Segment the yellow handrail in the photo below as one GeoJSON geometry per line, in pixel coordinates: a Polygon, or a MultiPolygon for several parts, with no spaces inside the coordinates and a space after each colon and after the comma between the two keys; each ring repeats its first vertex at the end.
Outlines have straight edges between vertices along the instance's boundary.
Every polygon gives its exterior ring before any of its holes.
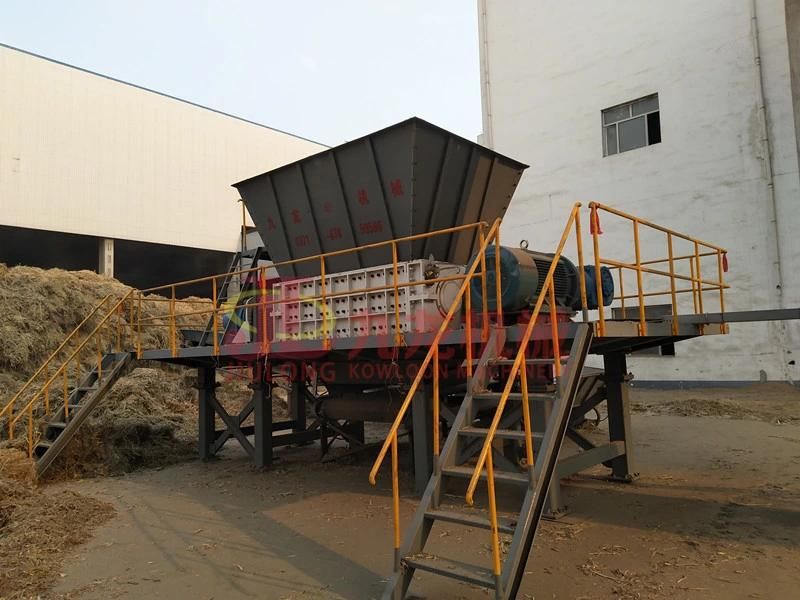
{"type": "MultiPolygon", "coordinates": [[[[393,520],[394,545],[396,554],[400,547],[398,459],[398,431],[414,396],[425,375],[426,370],[434,359],[434,384],[438,388],[438,348],[440,341],[447,330],[453,317],[478,270],[479,265],[486,263],[482,258],[489,244],[496,240],[499,231],[500,219],[497,219],[481,241],[479,248],[443,321],[430,345],[430,349],[422,362],[391,427],[369,474],[369,482],[375,486],[377,474],[388,452],[391,448],[392,456],[393,520]]],[[[438,422],[434,420],[434,438],[438,446],[438,422]]],[[[468,329],[465,333],[465,338],[469,340],[471,333],[468,329]]],[[[436,388],[434,402],[438,403],[438,390],[436,388]]],[[[434,409],[434,414],[438,414],[438,404],[434,409]]],[[[434,448],[434,453],[438,456],[438,447],[434,448]]],[[[485,272],[480,275],[485,278],[485,272]]]]}
{"type": "MultiPolygon", "coordinates": [[[[256,293],[263,296],[257,304],[262,313],[258,327],[266,332],[260,334],[262,351],[266,354],[271,345],[267,332],[266,313],[270,307],[301,301],[308,302],[321,302],[322,324],[319,334],[324,348],[330,348],[334,336],[329,326],[334,314],[328,306],[334,299],[352,294],[352,290],[334,291],[327,281],[327,258],[383,247],[390,248],[392,257],[391,278],[385,285],[371,286],[358,290],[363,293],[388,291],[394,294],[393,327],[394,346],[399,347],[405,344],[401,318],[400,298],[404,289],[421,285],[419,281],[400,281],[399,244],[462,231],[476,230],[480,246],[490,226],[482,221],[329,252],[275,263],[271,267],[316,261],[320,271],[320,290],[315,295],[289,298],[270,298],[265,285],[261,284],[256,293]]],[[[196,315],[211,315],[212,320],[211,329],[216,329],[219,311],[232,312],[240,308],[253,308],[250,298],[243,302],[237,299],[233,305],[228,303],[223,307],[217,306],[216,300],[220,289],[218,280],[224,275],[218,274],[146,289],[137,292],[139,304],[148,302],[169,303],[170,307],[169,314],[165,317],[158,315],[143,318],[141,309],[133,334],[136,338],[137,357],[141,358],[142,347],[141,330],[145,327],[166,328],[172,354],[178,352],[174,342],[177,320],[196,315]],[[178,313],[175,309],[178,303],[193,303],[197,300],[179,299],[175,297],[175,289],[184,285],[205,283],[209,283],[212,290],[212,306],[178,313]],[[170,297],[145,297],[145,294],[161,292],[170,297]]],[[[223,277],[248,276],[257,273],[264,278],[265,268],[261,266],[233,271],[223,277]]],[[[481,341],[488,339],[488,325],[489,321],[486,293],[483,297],[483,318],[481,324],[481,341]]],[[[466,275],[454,275],[424,280],[426,285],[463,280],[466,275]]],[[[481,264],[482,287],[485,287],[485,252],[481,264]]],[[[214,356],[221,352],[218,336],[214,339],[214,356]]],[[[472,331],[465,333],[471,342],[472,331]]],[[[470,325],[472,316],[468,315],[466,320],[470,325]]],[[[499,243],[496,235],[494,242],[499,243]]]]}
{"type": "Polygon", "coordinates": [[[53,352],[48,357],[36,371],[22,386],[5,406],[0,411],[0,419],[8,412],[12,412],[15,404],[19,398],[40,374],[44,371],[63,349],[78,333],[81,329],[97,312],[106,302],[112,296],[109,294],[104,297],[74,329],[70,332],[53,352]]]}
{"type": "MultiPolygon", "coordinates": [[[[409,407],[413,396],[424,377],[427,368],[433,358],[434,348],[438,347],[440,340],[448,329],[450,321],[454,315],[456,310],[460,304],[460,300],[463,295],[476,271],[480,261],[474,260],[464,279],[462,284],[443,321],[430,345],[430,349],[422,363],[412,384],[398,412],[395,420],[387,435],[387,440],[382,447],[375,461],[369,476],[369,482],[375,486],[377,473],[388,451],[390,442],[388,438],[396,434],[409,407]]],[[[478,255],[483,253],[496,232],[500,223],[499,218],[491,227],[482,246],[478,250],[478,255]]]]}
{"type": "MultiPolygon", "coordinates": [[[[344,255],[410,241],[414,241],[449,233],[454,233],[471,229],[480,229],[489,226],[484,220],[478,222],[392,239],[319,254],[280,262],[272,263],[272,267],[286,266],[344,255]]],[[[143,293],[151,293],[161,290],[168,289],[173,286],[177,287],[209,281],[221,275],[212,275],[163,285],[140,290],[143,293]]],[[[258,271],[260,267],[254,267],[245,269],[225,273],[224,276],[234,276],[246,274],[258,271]]]]}
{"type": "MultiPolygon", "coordinates": [[[[578,214],[581,204],[577,202],[573,207],[544,281],[532,314],[521,339],[515,360],[507,377],[507,381],[498,403],[493,419],[488,431],[467,490],[466,501],[471,506],[474,502],[474,494],[489,453],[507,401],[515,382],[517,376],[526,357],[526,350],[545,299],[549,296],[553,298],[553,286],[555,270],[558,265],[567,239],[578,214]]],[[[554,353],[558,352],[557,339],[557,323],[553,323],[554,342],[554,353]]],[[[554,355],[554,366],[557,373],[560,366],[560,356],[554,355]]],[[[530,433],[526,431],[526,444],[531,444],[530,433]]],[[[533,469],[533,464],[528,466],[533,469]]],[[[522,403],[526,402],[524,397],[522,403]]]]}
{"type": "MultiPolygon", "coordinates": [[[[527,375],[525,362],[527,347],[546,297],[550,306],[551,332],[553,343],[554,373],[556,377],[560,377],[561,363],[555,295],[554,275],[568,237],[574,224],[579,234],[579,210],[582,204],[576,203],[573,207],[544,281],[532,314],[520,341],[518,350],[496,409],[467,490],[466,501],[471,506],[474,502],[474,493],[482,471],[486,467],[493,573],[498,578],[501,574],[501,559],[499,545],[499,533],[493,460],[491,450],[508,398],[519,373],[521,378],[521,386],[524,430],[526,449],[526,461],[530,470],[534,470],[531,417],[529,412],[527,375]]],[[[582,250],[578,241],[579,263],[583,263],[582,250]]],[[[585,289],[581,295],[585,306],[585,289]]],[[[581,287],[586,284],[581,280],[581,287]]]]}
{"type": "Polygon", "coordinates": [[[33,407],[37,401],[56,379],[60,374],[64,374],[64,386],[66,391],[66,385],[67,369],[69,365],[80,353],[101,329],[112,316],[117,313],[118,309],[123,306],[125,301],[132,297],[135,290],[131,289],[115,304],[71,354],[63,361],[61,365],[51,376],[42,387],[38,390],[24,407],[14,416],[9,418],[9,439],[13,438],[14,427],[26,412],[29,418],[29,446],[28,450],[29,456],[32,452],[32,435],[30,430],[32,423],[32,413],[33,407]]]}
{"type": "MultiPolygon", "coordinates": [[[[299,300],[306,302],[312,302],[320,300],[347,296],[353,294],[352,290],[336,292],[328,292],[325,296],[321,295],[284,298],[266,302],[267,306],[277,305],[297,302],[299,300]]],[[[467,276],[463,274],[433,278],[422,281],[398,282],[396,287],[403,288],[440,283],[462,280],[467,276]]],[[[194,310],[174,315],[178,318],[206,314],[221,310],[212,308],[194,310]]],[[[378,286],[357,289],[359,293],[367,293],[394,289],[394,283],[378,286]]],[[[231,305],[225,305],[225,310],[230,311],[245,307],[252,307],[251,298],[247,298],[244,302],[231,305]]],[[[142,323],[163,320],[165,315],[156,315],[140,319],[142,323]]],[[[147,298],[143,301],[148,302],[170,301],[170,299],[162,298],[147,298]]],[[[192,303],[199,303],[195,299],[192,303]]]]}
{"type": "MultiPolygon", "coordinates": [[[[614,300],[620,300],[624,319],[626,308],[625,300],[635,298],[638,302],[639,335],[647,335],[648,322],[645,298],[662,295],[669,295],[673,317],[678,315],[678,294],[691,290],[694,313],[704,313],[703,291],[719,291],[720,312],[724,312],[725,303],[724,292],[729,286],[724,283],[723,262],[727,251],[723,248],[627,213],[596,202],[591,202],[589,206],[591,211],[595,278],[597,298],[602,300],[601,264],[618,270],[620,293],[614,300]],[[599,210],[632,222],[635,262],[626,262],[601,256],[599,245],[599,210]],[[644,227],[666,234],[667,258],[643,260],[640,241],[640,227],[644,227]],[[648,292],[644,290],[643,274],[662,276],[669,279],[669,290],[662,292],[648,292]],[[716,256],[717,281],[703,278],[701,267],[701,258],[716,256]],[[634,271],[635,275],[636,293],[627,295],[624,291],[624,270],[634,271]],[[675,238],[691,244],[691,254],[676,255],[674,249],[675,238]],[[676,263],[687,259],[689,263],[689,275],[676,273],[676,263]],[[676,289],[676,281],[688,281],[691,285],[690,290],[676,289]],[[667,270],[651,266],[667,263],[667,270]]],[[[598,301],[598,335],[604,336],[606,331],[604,303],[598,301]]],[[[673,318],[672,333],[677,336],[679,323],[673,318]]],[[[725,327],[721,324],[719,333],[725,333],[725,327]]],[[[698,332],[705,333],[702,324],[698,332]]]]}
{"type": "Polygon", "coordinates": [[[658,225],[652,222],[608,206],[598,202],[589,202],[590,209],[598,209],[640,224],[674,236],[685,240],[694,243],[696,242],[701,245],[716,251],[727,252],[724,248],[715,245],[679,232],[663,226],[658,225]]]}

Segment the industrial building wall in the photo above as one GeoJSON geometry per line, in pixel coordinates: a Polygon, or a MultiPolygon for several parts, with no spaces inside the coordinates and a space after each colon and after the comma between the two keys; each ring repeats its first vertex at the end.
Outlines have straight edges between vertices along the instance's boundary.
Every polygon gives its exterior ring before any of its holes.
{"type": "Polygon", "coordinates": [[[800,0],[786,0],[786,23],[788,38],[790,70],[792,96],[794,112],[795,126],[799,159],[800,157],[800,0]]]}
{"type": "Polygon", "coordinates": [[[323,149],[321,145],[256,124],[0,45],[0,225],[225,251],[235,250],[241,226],[241,208],[231,184],[323,149]]]}
{"type": "MultiPolygon", "coordinates": [[[[502,0],[479,0],[485,144],[532,165],[524,176],[506,218],[503,233],[507,245],[527,238],[533,248],[547,250],[555,246],[573,201],[599,201],[729,248],[727,311],[800,306],[800,246],[796,236],[800,226],[798,158],[788,59],[786,9],[783,0],[757,0],[757,18],[767,120],[766,133],[760,121],[759,79],[752,25],[752,0],[644,2],[637,0],[598,0],[591,2],[506,2],[502,0]],[[662,142],[604,157],[601,110],[658,93],[662,142]],[[767,161],[765,137],[773,160],[767,161]]],[[[701,339],[677,344],[675,357],[634,357],[630,363],[639,380],[797,380],[800,338],[796,324],[733,324],[731,336],[701,339]]],[[[603,223],[602,255],[632,258],[630,224],[622,231],[609,219],[603,223]]],[[[644,259],[666,257],[665,240],[644,239],[644,259]]],[[[669,303],[668,296],[651,303],[669,303]]]]}

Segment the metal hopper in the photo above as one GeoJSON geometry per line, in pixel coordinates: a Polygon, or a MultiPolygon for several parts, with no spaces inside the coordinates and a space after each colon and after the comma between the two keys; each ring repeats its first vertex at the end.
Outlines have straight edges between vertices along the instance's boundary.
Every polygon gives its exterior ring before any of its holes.
{"type": "MultiPolygon", "coordinates": [[[[480,221],[491,221],[504,214],[523,171],[527,166],[418,118],[412,118],[382,130],[235,184],[245,202],[273,261],[281,262],[480,221]]],[[[398,244],[399,260],[421,259],[433,255],[435,259],[460,264],[468,262],[476,242],[475,231],[465,231],[398,244]]],[[[391,263],[391,248],[387,246],[326,259],[326,272],[338,272],[391,263]]],[[[319,275],[319,262],[310,261],[277,267],[281,277],[319,275]]]]}

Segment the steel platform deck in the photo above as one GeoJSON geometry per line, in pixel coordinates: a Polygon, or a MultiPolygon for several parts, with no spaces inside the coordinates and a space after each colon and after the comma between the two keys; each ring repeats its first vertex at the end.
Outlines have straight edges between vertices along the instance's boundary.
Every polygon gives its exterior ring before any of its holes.
{"type": "MultiPolygon", "coordinates": [[[[589,353],[603,355],[609,352],[638,350],[702,336],[722,333],[719,324],[730,322],[726,313],[725,321],[713,320],[714,315],[689,315],[694,318],[704,317],[694,322],[679,316],[677,336],[673,332],[672,320],[647,320],[647,336],[639,335],[639,320],[605,320],[605,336],[597,336],[593,340],[589,353]]],[[[318,359],[327,356],[345,355],[352,357],[354,352],[363,352],[367,356],[375,355],[376,351],[391,349],[395,343],[392,335],[331,338],[328,350],[321,339],[272,341],[269,346],[268,355],[277,361],[286,360],[301,360],[311,357],[318,359]]],[[[241,343],[220,345],[216,355],[213,346],[194,346],[178,348],[175,356],[169,348],[143,350],[140,359],[169,362],[191,366],[202,366],[212,361],[218,364],[227,364],[257,361],[266,356],[262,342],[245,342],[241,343]]],[[[414,360],[416,353],[422,359],[430,346],[436,334],[432,333],[406,333],[402,354],[406,360],[414,360]]],[[[444,346],[465,346],[466,330],[460,329],[446,333],[440,343],[444,346]]],[[[579,322],[565,322],[559,324],[560,338],[569,346],[569,341],[574,338],[579,322]]],[[[525,324],[506,325],[506,339],[512,342],[517,341],[523,336],[525,324]]],[[[549,340],[551,331],[549,323],[535,326],[532,340],[549,340]]],[[[481,329],[473,329],[472,338],[476,342],[481,339],[481,329]]],[[[598,323],[592,322],[596,332],[598,323]]]]}

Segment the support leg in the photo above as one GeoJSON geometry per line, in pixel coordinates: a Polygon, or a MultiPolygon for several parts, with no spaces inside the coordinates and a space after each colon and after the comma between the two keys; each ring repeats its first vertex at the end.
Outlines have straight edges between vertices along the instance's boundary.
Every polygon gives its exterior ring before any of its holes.
{"type": "Polygon", "coordinates": [[[321,416],[319,429],[320,431],[320,440],[321,456],[325,457],[329,449],[329,445],[327,419],[321,416]]]}
{"type": "Polygon", "coordinates": [[[619,481],[632,481],[637,475],[634,468],[633,447],[631,433],[629,387],[625,352],[612,352],[604,355],[605,376],[606,380],[609,438],[611,442],[620,441],[625,444],[625,454],[611,460],[612,478],[619,481]]]}
{"type": "MultiPolygon", "coordinates": [[[[362,446],[365,442],[365,425],[364,421],[352,421],[350,424],[350,432],[356,442],[360,443],[362,446]]],[[[354,447],[352,443],[348,445],[352,448],[354,447]]]]}
{"type": "Polygon", "coordinates": [[[302,387],[306,384],[302,379],[302,375],[299,375],[300,380],[292,382],[288,397],[288,402],[290,415],[290,419],[295,422],[292,428],[293,433],[302,432],[306,430],[306,407],[305,396],[302,387]]]}
{"type": "Polygon", "coordinates": [[[412,418],[415,490],[418,495],[423,493],[433,472],[432,439],[432,390],[430,385],[421,385],[412,399],[412,418]]]}
{"type": "Polygon", "coordinates": [[[254,459],[256,467],[262,468],[271,464],[273,458],[272,419],[272,400],[270,383],[265,376],[265,370],[263,365],[255,365],[254,370],[254,383],[253,387],[254,395],[254,431],[255,453],[254,459]]]}
{"type": "Polygon", "coordinates": [[[198,418],[199,432],[198,436],[199,448],[199,455],[202,460],[208,460],[214,457],[215,429],[215,411],[213,405],[216,384],[214,367],[203,367],[198,369],[198,378],[197,382],[199,411],[198,418]]]}
{"type": "MultiPolygon", "coordinates": [[[[545,510],[546,518],[553,519],[561,518],[567,514],[567,506],[565,505],[561,491],[561,485],[557,474],[553,478],[548,491],[547,507],[545,510]]],[[[534,433],[544,434],[553,409],[552,402],[548,401],[544,402],[537,402],[530,399],[530,407],[532,418],[532,429],[534,433]]],[[[538,453],[541,442],[535,444],[535,454],[538,453]]]]}
{"type": "Polygon", "coordinates": [[[545,511],[545,517],[551,519],[559,519],[567,514],[567,507],[564,502],[562,494],[561,482],[557,476],[555,476],[552,481],[549,488],[547,501],[548,507],[545,511]]]}

